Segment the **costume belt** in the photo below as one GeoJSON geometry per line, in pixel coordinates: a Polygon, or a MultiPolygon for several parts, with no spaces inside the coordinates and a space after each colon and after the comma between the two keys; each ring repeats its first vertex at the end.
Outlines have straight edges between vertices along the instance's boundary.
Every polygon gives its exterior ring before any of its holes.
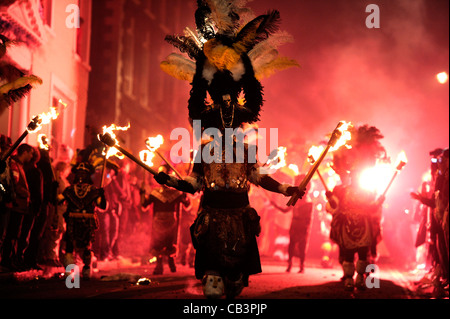
{"type": "Polygon", "coordinates": [[[249,201],[247,192],[220,191],[213,191],[206,189],[204,192],[204,196],[202,206],[208,206],[212,208],[223,209],[230,209],[243,208],[249,205],[249,201]]]}

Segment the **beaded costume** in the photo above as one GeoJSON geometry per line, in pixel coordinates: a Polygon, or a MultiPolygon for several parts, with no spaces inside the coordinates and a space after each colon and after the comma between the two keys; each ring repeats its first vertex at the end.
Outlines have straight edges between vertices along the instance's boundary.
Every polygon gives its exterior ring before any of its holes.
{"type": "MultiPolygon", "coordinates": [[[[275,71],[298,65],[295,61],[278,55],[277,46],[291,40],[287,33],[278,32],[280,15],[275,9],[255,18],[249,8],[244,7],[246,1],[198,0],[195,15],[197,34],[186,27],[183,36],[169,35],[165,39],[180,50],[181,54],[172,53],[160,64],[163,70],[176,78],[189,81],[192,86],[188,103],[190,121],[201,121],[202,132],[213,127],[223,137],[227,129],[242,128],[244,124],[257,122],[263,102],[263,88],[259,80],[275,71]]],[[[204,192],[197,217],[191,228],[192,241],[196,250],[195,265],[195,277],[202,280],[205,297],[218,298],[225,294],[228,299],[237,296],[248,283],[249,276],[262,271],[256,239],[260,232],[259,215],[249,204],[248,193],[251,182],[268,190],[291,196],[298,188],[280,184],[268,175],[261,172],[255,154],[248,145],[236,140],[218,145],[215,140],[202,142],[191,175],[182,181],[161,173],[154,177],[158,182],[189,193],[204,192]],[[214,161],[204,159],[207,154],[214,155],[214,161]],[[230,161],[226,153],[231,150],[233,156],[230,161]]]]}

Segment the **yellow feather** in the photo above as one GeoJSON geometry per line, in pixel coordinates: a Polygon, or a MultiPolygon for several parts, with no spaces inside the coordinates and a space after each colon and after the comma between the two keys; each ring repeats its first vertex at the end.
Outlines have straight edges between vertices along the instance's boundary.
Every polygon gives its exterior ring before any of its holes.
{"type": "Polygon", "coordinates": [[[160,63],[160,67],[163,71],[177,79],[182,80],[189,81],[191,82],[195,73],[196,65],[195,67],[195,62],[185,57],[180,54],[174,53],[170,53],[166,58],[166,60],[160,63]]]}
{"type": "Polygon", "coordinates": [[[284,57],[279,57],[269,63],[268,63],[261,66],[257,69],[255,69],[255,77],[259,80],[263,79],[261,78],[266,78],[274,74],[276,71],[283,70],[293,67],[300,67],[300,66],[297,61],[284,57]]]}
{"type": "Polygon", "coordinates": [[[220,70],[224,70],[225,69],[230,70],[238,62],[240,58],[240,54],[233,48],[226,46],[222,44],[216,39],[211,39],[204,44],[203,50],[205,55],[211,63],[215,66],[220,70]]]}
{"type": "Polygon", "coordinates": [[[178,65],[171,63],[167,61],[164,61],[160,63],[160,67],[164,72],[173,77],[179,80],[187,81],[192,82],[194,74],[191,70],[187,70],[179,67],[178,65]]]}

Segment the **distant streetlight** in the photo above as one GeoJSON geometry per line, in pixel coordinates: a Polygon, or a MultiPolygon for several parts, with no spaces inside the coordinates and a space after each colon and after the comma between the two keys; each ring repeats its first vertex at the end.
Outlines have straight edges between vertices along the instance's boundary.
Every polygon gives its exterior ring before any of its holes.
{"type": "Polygon", "coordinates": [[[441,72],[437,74],[436,77],[439,83],[443,84],[447,82],[448,80],[448,74],[445,72],[441,72]]]}

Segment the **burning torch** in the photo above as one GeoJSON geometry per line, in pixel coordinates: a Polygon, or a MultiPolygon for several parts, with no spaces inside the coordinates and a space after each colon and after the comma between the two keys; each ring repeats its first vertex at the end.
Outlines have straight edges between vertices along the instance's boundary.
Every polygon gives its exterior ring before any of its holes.
{"type": "Polygon", "coordinates": [[[403,151],[399,154],[398,159],[398,163],[396,167],[396,169],[389,183],[384,191],[382,195],[384,197],[392,184],[394,180],[399,173],[403,168],[406,165],[407,161],[406,155],[404,151],[403,151]]]}
{"type": "Polygon", "coordinates": [[[100,134],[97,136],[100,141],[110,148],[113,148],[119,151],[140,166],[151,173],[152,174],[156,176],[158,172],[145,164],[140,160],[137,158],[132,154],[120,146],[118,142],[115,138],[115,135],[113,131],[106,131],[104,130],[102,134],[100,134]]]}
{"type": "Polygon", "coordinates": [[[4,161],[9,157],[20,144],[26,136],[30,133],[36,133],[41,129],[43,124],[48,124],[53,118],[53,120],[57,118],[59,114],[56,111],[56,107],[51,107],[49,113],[43,113],[33,117],[27,126],[26,130],[22,134],[5,154],[2,156],[1,160],[4,161]]]}
{"type": "Polygon", "coordinates": [[[97,136],[99,140],[106,144],[103,151],[103,164],[101,178],[101,183],[100,187],[103,187],[107,161],[111,156],[116,156],[121,159],[124,157],[121,153],[124,153],[118,149],[118,142],[116,138],[116,134],[114,132],[118,130],[125,131],[130,128],[130,123],[126,126],[122,127],[112,124],[109,126],[103,126],[102,130],[103,134],[97,136]],[[100,136],[106,136],[106,135],[110,137],[112,142],[114,145],[112,146],[102,140],[100,136]]]}
{"type": "MultiPolygon", "coordinates": [[[[328,142],[326,148],[322,152],[318,159],[314,163],[307,174],[298,187],[299,191],[303,191],[317,170],[327,153],[330,149],[335,150],[346,143],[351,138],[350,131],[348,130],[352,123],[348,123],[341,121],[334,130],[328,142]]],[[[295,193],[290,199],[287,204],[289,206],[294,206],[299,198],[298,197],[298,193],[295,193]]]]}
{"type": "Polygon", "coordinates": [[[180,179],[184,179],[181,175],[175,168],[158,150],[158,149],[164,142],[163,136],[159,134],[155,137],[148,137],[145,142],[146,145],[149,150],[154,153],[158,155],[161,159],[165,161],[165,162],[175,173],[180,179]]]}

